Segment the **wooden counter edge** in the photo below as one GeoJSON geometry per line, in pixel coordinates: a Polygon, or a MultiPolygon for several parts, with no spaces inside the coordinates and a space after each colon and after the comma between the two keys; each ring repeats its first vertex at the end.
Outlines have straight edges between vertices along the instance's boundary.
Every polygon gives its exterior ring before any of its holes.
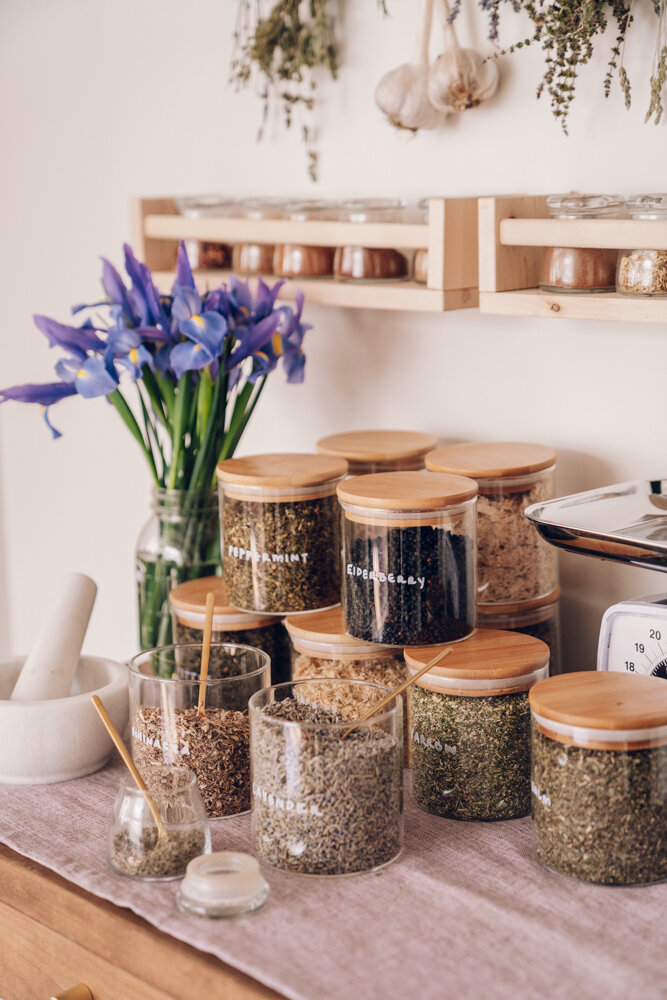
{"type": "Polygon", "coordinates": [[[285,1000],[282,996],[216,958],[158,930],[130,911],[99,898],[67,881],[56,874],[0,844],[0,901],[19,912],[82,946],[102,958],[118,966],[150,985],[182,1000],[199,1000],[204,995],[220,995],[223,988],[226,1000],[285,1000]]]}

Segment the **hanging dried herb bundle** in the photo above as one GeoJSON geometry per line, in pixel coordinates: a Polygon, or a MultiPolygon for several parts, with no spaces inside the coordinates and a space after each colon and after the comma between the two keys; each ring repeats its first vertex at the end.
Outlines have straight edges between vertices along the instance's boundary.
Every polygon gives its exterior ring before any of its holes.
{"type": "Polygon", "coordinates": [[[265,16],[261,0],[239,0],[238,20],[234,36],[235,50],[231,65],[230,79],[239,89],[256,81],[263,104],[263,113],[258,138],[262,138],[272,98],[281,100],[285,126],[290,129],[296,112],[304,112],[300,119],[302,135],[308,157],[308,172],[312,181],[317,180],[318,159],[315,130],[310,121],[310,113],[314,110],[317,85],[315,71],[323,68],[336,78],[337,64],[333,33],[333,18],[328,9],[328,0],[275,0],[265,16]]]}

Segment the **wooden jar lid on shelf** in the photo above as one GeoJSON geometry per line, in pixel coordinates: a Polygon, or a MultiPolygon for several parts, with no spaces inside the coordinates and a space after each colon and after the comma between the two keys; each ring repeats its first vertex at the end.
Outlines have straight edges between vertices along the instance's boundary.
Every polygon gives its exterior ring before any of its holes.
{"type": "Polygon", "coordinates": [[[613,671],[582,671],[552,677],[535,686],[530,693],[530,705],[534,712],[547,722],[551,721],[569,726],[595,730],[616,731],[646,730],[667,725],[667,684],[664,679],[613,671]]]}
{"type": "Polygon", "coordinates": [[[437,437],[420,432],[384,430],[346,432],[324,437],[317,442],[317,449],[319,453],[335,456],[357,463],[385,463],[389,465],[413,458],[419,458],[437,447],[437,437]]]}
{"type": "Polygon", "coordinates": [[[289,616],[284,619],[285,626],[295,646],[299,648],[309,643],[330,647],[340,647],[340,652],[344,653],[347,648],[377,656],[378,652],[385,652],[389,655],[402,655],[402,647],[369,643],[349,635],[345,630],[345,623],[341,606],[337,605],[327,610],[289,616]]]}
{"type": "Polygon", "coordinates": [[[218,464],[216,471],[217,477],[221,482],[250,487],[298,488],[321,485],[340,478],[347,473],[347,464],[344,460],[326,455],[303,453],[273,453],[228,459],[218,464]]]}
{"type": "Polygon", "coordinates": [[[249,612],[240,610],[230,605],[226,585],[223,579],[217,575],[187,581],[173,588],[169,594],[170,604],[180,622],[194,627],[203,626],[206,610],[206,599],[209,592],[214,592],[214,627],[231,631],[259,628],[275,624],[281,620],[274,616],[268,616],[259,612],[249,612]]]}
{"type": "Polygon", "coordinates": [[[433,511],[445,509],[476,497],[478,490],[477,484],[471,479],[459,476],[438,474],[424,471],[395,471],[356,476],[341,482],[336,489],[341,502],[355,506],[386,511],[433,511]]]}
{"type": "Polygon", "coordinates": [[[512,478],[539,472],[551,467],[556,461],[556,452],[552,449],[538,444],[509,442],[465,442],[440,448],[428,453],[425,460],[427,469],[437,472],[468,476],[475,479],[512,478]]]}

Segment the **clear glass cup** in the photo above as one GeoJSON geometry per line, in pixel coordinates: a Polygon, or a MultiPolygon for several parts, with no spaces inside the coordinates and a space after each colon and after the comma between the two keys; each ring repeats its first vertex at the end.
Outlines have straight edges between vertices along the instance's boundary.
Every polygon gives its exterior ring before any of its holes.
{"type": "Polygon", "coordinates": [[[150,881],[165,881],[182,877],[189,862],[198,856],[211,851],[210,832],[195,773],[185,768],[153,764],[142,769],[142,775],[149,791],[139,790],[130,774],[121,776],[118,793],[113,808],[107,843],[107,860],[113,871],[132,878],[150,881]],[[149,801],[149,796],[163,824],[163,833],[159,832],[149,801]]]}
{"type": "Polygon", "coordinates": [[[215,657],[220,676],[207,679],[204,715],[200,717],[198,711],[200,681],[191,678],[193,658],[201,657],[202,646],[198,644],[177,644],[145,651],[132,659],[129,665],[130,713],[133,758],[140,768],[157,762],[187,767],[196,773],[201,794],[209,817],[236,815],[249,811],[250,798],[248,701],[251,695],[270,683],[270,658],[264,651],[239,644],[212,644],[210,657],[215,657]]]}
{"type": "MultiPolygon", "coordinates": [[[[618,251],[614,249],[570,247],[552,247],[545,250],[539,284],[541,290],[554,293],[571,292],[614,292],[616,284],[616,269],[618,258],[618,251]]],[[[617,195],[584,195],[574,192],[564,195],[552,195],[546,201],[552,217],[560,219],[585,219],[620,218],[624,213],[624,199],[617,195]]]]}
{"type": "Polygon", "coordinates": [[[350,875],[379,869],[399,857],[403,841],[402,760],[402,701],[401,697],[343,738],[353,719],[358,718],[388,692],[385,686],[360,681],[317,678],[278,685],[256,693],[250,703],[252,762],[252,833],[255,852],[260,861],[277,868],[302,875],[350,875]]]}
{"type": "MultiPolygon", "coordinates": [[[[334,274],[339,280],[362,281],[366,282],[403,280],[410,277],[410,259],[404,252],[391,248],[366,247],[354,244],[336,248],[334,264],[334,274]]],[[[343,202],[340,217],[342,221],[359,223],[392,222],[405,221],[405,199],[363,199],[343,202]]],[[[363,242],[363,230],[360,228],[359,241],[363,242]]]]}
{"type": "MultiPolygon", "coordinates": [[[[616,283],[616,289],[620,294],[649,297],[667,295],[667,250],[647,249],[625,249],[621,251],[618,260],[618,269],[616,283]]],[[[628,199],[627,205],[632,219],[655,220],[665,220],[667,216],[667,194],[650,194],[636,196],[628,199]]]]}

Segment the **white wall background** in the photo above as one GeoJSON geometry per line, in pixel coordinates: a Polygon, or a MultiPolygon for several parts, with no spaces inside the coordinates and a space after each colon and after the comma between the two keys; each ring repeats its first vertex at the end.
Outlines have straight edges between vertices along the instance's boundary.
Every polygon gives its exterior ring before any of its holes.
{"type": "MultiPolygon", "coordinates": [[[[416,7],[414,0],[390,0],[392,19],[382,20],[374,0],[340,0],[341,65],[338,83],[321,87],[321,180],[314,186],[306,178],[298,134],[286,135],[275,121],[261,146],[255,140],[261,109],[253,94],[236,95],[227,83],[237,0],[0,0],[0,185],[2,317],[0,321],[0,385],[50,380],[56,358],[31,322],[35,311],[66,321],[70,304],[91,300],[98,291],[99,253],[120,262],[121,243],[129,237],[129,197],[217,190],[236,196],[253,194],[339,196],[403,195],[412,200],[431,194],[546,193],[572,189],[625,193],[666,189],[667,130],[643,125],[655,25],[648,0],[640,0],[626,63],[636,86],[634,108],[626,114],[617,86],[608,102],[602,98],[603,56],[582,73],[568,138],[560,133],[545,102],[533,99],[542,61],[531,49],[502,62],[502,86],[496,100],[438,131],[410,138],[389,129],[372,103],[374,85],[383,72],[410,56],[416,7]]],[[[474,310],[429,316],[307,307],[307,319],[316,327],[307,340],[307,381],[302,387],[287,386],[275,375],[244,441],[243,451],[309,450],[321,434],[365,426],[403,426],[430,431],[444,439],[485,438],[526,439],[553,445],[559,453],[558,491],[562,494],[628,479],[667,476],[667,331],[655,326],[484,317],[474,310]]],[[[136,651],[133,544],[147,512],[151,483],[135,446],[115,413],[104,401],[73,398],[51,410],[64,437],[53,443],[36,408],[8,403],[0,411],[0,654],[25,651],[61,573],[74,569],[92,574],[101,588],[86,644],[87,651],[120,657],[136,651]]],[[[561,563],[566,660],[571,668],[593,664],[601,611],[615,600],[667,589],[663,575],[566,555],[561,563]]],[[[485,46],[486,25],[472,0],[465,0],[461,36],[485,46]]],[[[525,24],[505,13],[503,41],[518,39],[525,24]]]]}

